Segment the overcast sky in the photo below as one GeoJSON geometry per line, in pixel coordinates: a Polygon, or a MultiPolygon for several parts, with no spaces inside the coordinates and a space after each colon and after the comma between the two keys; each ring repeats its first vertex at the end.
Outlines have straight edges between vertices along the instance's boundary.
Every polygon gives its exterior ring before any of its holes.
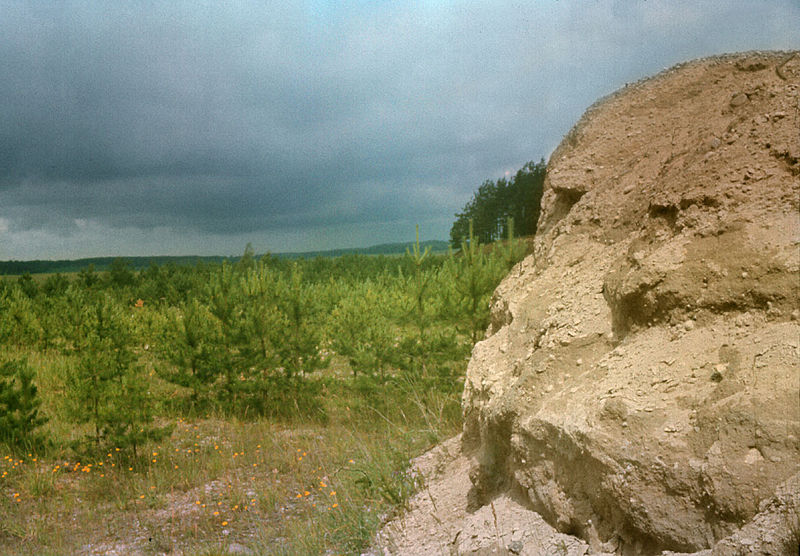
{"type": "Polygon", "coordinates": [[[360,246],[412,239],[418,223],[423,239],[446,239],[454,217],[481,183],[548,155],[590,103],[625,84],[690,58],[747,49],[800,49],[800,0],[641,0],[413,1],[347,0],[228,2],[89,2],[0,0],[0,260],[120,255],[239,254],[250,241],[258,253],[360,246]]]}

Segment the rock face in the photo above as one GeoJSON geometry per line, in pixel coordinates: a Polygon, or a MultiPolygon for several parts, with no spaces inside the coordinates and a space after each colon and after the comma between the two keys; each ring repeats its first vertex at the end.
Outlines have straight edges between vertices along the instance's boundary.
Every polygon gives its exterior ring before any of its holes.
{"type": "Polygon", "coordinates": [[[800,464],[800,52],[731,55],[687,63],[621,90],[591,107],[550,158],[535,251],[512,272],[495,292],[490,332],[474,349],[465,386],[463,450],[474,457],[469,505],[474,512],[498,497],[514,492],[559,532],[579,537],[593,550],[631,554],[724,549],[742,534],[766,553],[779,553],[800,536],[798,478],[800,464]],[[773,518],[762,537],[747,535],[769,511],[773,518]]]}

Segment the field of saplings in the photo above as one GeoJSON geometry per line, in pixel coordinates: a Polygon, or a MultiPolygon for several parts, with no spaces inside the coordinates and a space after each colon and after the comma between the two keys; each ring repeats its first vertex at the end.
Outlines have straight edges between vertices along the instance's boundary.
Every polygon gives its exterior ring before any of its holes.
{"type": "Polygon", "coordinates": [[[213,553],[241,551],[280,553],[351,553],[364,549],[383,518],[402,507],[419,483],[408,471],[409,458],[459,430],[464,369],[472,347],[487,327],[491,292],[525,250],[519,242],[481,246],[473,239],[455,253],[435,255],[415,247],[402,257],[354,255],[296,260],[254,255],[249,248],[236,262],[190,266],[154,266],[136,273],[124,260],[116,260],[107,271],[0,278],[0,553],[213,553]]]}

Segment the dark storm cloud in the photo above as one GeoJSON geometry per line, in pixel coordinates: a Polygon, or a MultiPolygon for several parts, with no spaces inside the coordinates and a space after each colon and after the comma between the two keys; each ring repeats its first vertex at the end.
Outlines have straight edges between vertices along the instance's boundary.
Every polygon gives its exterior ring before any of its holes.
{"type": "MultiPolygon", "coordinates": [[[[290,237],[315,229],[329,241],[369,243],[373,235],[348,235],[348,229],[394,222],[396,236],[413,221],[437,221],[434,234],[444,238],[448,221],[481,182],[548,154],[586,106],[599,96],[682,59],[726,51],[798,47],[800,8],[795,1],[643,2],[417,2],[187,3],[0,2],[0,244],[0,258],[69,252],[71,242],[92,241],[120,229],[117,249],[131,230],[171,229],[175,239],[183,233],[236,238],[260,231],[265,242],[280,230],[290,237]],[[46,236],[61,238],[48,253],[46,236]]],[[[184,248],[164,240],[151,248],[174,253],[184,248]]]]}

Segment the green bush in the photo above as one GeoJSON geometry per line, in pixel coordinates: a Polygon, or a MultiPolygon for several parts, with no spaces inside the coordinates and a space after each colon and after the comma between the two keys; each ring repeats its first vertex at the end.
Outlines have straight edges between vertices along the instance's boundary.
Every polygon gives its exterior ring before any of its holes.
{"type": "Polygon", "coordinates": [[[32,383],[33,373],[25,361],[8,361],[0,365],[0,441],[12,447],[26,449],[34,449],[43,445],[45,438],[37,429],[47,421],[39,412],[41,401],[37,394],[37,387],[32,383]]]}

